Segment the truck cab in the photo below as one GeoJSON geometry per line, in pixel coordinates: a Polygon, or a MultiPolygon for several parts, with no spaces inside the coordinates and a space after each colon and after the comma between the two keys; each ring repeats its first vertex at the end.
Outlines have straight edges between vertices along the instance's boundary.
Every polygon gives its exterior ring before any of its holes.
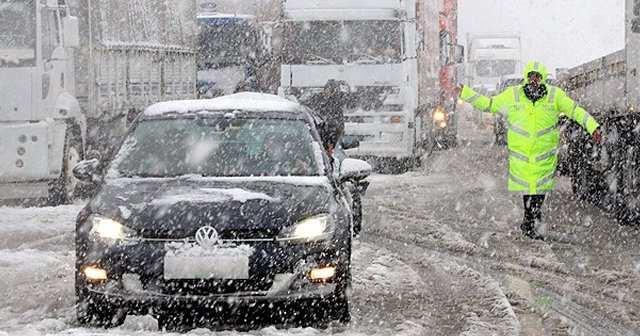
{"type": "MultiPolygon", "coordinates": [[[[411,160],[421,154],[421,149],[415,145],[421,141],[422,120],[416,117],[418,102],[418,81],[416,15],[414,2],[400,2],[393,0],[360,1],[288,0],[284,2],[284,16],[282,24],[283,41],[279,95],[294,96],[301,102],[308,102],[314,95],[321,94],[323,86],[330,79],[335,79],[348,88],[349,103],[345,115],[345,134],[356,136],[360,141],[360,147],[347,150],[349,156],[394,160],[411,160]]],[[[436,54],[428,70],[434,85],[432,95],[435,104],[438,95],[437,88],[438,71],[436,54]]],[[[434,36],[438,36],[438,23],[436,15],[432,28],[434,36]]],[[[421,44],[425,49],[427,43],[438,43],[437,37],[421,44]]]]}
{"type": "Polygon", "coordinates": [[[262,53],[260,36],[261,30],[255,16],[218,13],[200,13],[197,18],[198,27],[197,48],[197,89],[199,98],[211,98],[232,93],[239,90],[259,91],[257,74],[258,59],[262,53]]]}
{"type": "Polygon", "coordinates": [[[79,44],[78,20],[71,15],[64,1],[10,0],[0,2],[0,158],[0,196],[16,198],[49,198],[54,203],[65,200],[73,190],[75,180],[70,172],[73,164],[82,158],[84,125],[75,96],[73,48],[79,44]]]}

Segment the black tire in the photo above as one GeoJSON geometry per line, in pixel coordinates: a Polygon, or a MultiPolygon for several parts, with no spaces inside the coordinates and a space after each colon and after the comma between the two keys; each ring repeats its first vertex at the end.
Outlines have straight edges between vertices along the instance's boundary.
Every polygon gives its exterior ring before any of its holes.
{"type": "Polygon", "coordinates": [[[126,313],[123,309],[119,309],[108,305],[98,305],[84,298],[80,298],[76,305],[76,314],[78,323],[82,326],[88,327],[111,328],[119,326],[123,324],[126,318],[126,313]]]}
{"type": "Polygon", "coordinates": [[[325,301],[327,317],[331,320],[336,320],[342,323],[348,323],[351,319],[349,303],[349,297],[351,290],[352,277],[351,270],[351,257],[352,241],[350,236],[342,251],[340,272],[338,278],[336,279],[337,285],[333,294],[325,301]]]}
{"type": "Polygon", "coordinates": [[[75,165],[82,159],[83,155],[82,138],[78,127],[68,127],[65,136],[65,140],[63,152],[63,158],[61,174],[50,186],[49,193],[47,200],[47,204],[53,206],[72,203],[75,198],[75,188],[78,182],[72,172],[75,165]]]}
{"type": "Polygon", "coordinates": [[[571,185],[572,191],[579,199],[591,202],[596,201],[593,192],[594,190],[593,186],[593,181],[588,177],[592,175],[588,171],[590,170],[583,170],[578,172],[571,177],[571,185]]]}
{"type": "Polygon", "coordinates": [[[329,319],[338,321],[342,323],[348,323],[351,319],[349,303],[349,296],[351,288],[351,277],[350,260],[338,281],[336,290],[327,301],[328,306],[327,309],[329,319]]]}
{"type": "Polygon", "coordinates": [[[401,174],[409,171],[413,163],[413,159],[411,158],[395,159],[397,158],[382,158],[378,160],[379,168],[379,172],[383,174],[401,174]]]}
{"type": "Polygon", "coordinates": [[[627,158],[623,168],[622,175],[624,204],[626,208],[624,212],[623,221],[629,223],[636,221],[640,216],[640,149],[634,146],[627,151],[627,158]]]}
{"type": "Polygon", "coordinates": [[[185,312],[181,312],[176,310],[164,310],[158,314],[157,318],[158,324],[158,328],[160,331],[175,332],[187,332],[195,328],[195,319],[189,315],[185,312]]]}
{"type": "Polygon", "coordinates": [[[354,235],[358,235],[361,231],[362,225],[362,217],[363,217],[361,196],[358,190],[358,186],[354,186],[354,190],[352,196],[352,207],[353,225],[353,229],[354,235]]]}

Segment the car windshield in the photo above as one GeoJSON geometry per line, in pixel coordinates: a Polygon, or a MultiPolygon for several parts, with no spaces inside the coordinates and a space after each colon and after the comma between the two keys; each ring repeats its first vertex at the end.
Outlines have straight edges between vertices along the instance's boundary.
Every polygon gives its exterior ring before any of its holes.
{"type": "Polygon", "coordinates": [[[212,19],[206,20],[202,18],[199,19],[200,27],[197,39],[197,50],[198,60],[197,65],[199,70],[214,69],[234,65],[243,65],[251,58],[256,58],[256,47],[259,42],[257,38],[257,26],[246,20],[236,22],[234,21],[224,21],[223,18],[216,18],[216,24],[209,24],[212,19]]]}
{"type": "Polygon", "coordinates": [[[285,62],[289,64],[328,64],[359,63],[379,64],[400,62],[402,34],[400,22],[395,20],[368,20],[364,21],[324,21],[302,22],[286,22],[285,26],[286,44],[284,48],[285,62]]]}
{"type": "Polygon", "coordinates": [[[109,174],[110,177],[114,169],[117,177],[173,177],[191,174],[210,176],[316,176],[323,173],[320,146],[314,141],[307,123],[302,120],[264,119],[236,119],[230,124],[227,118],[213,118],[189,119],[182,118],[141,121],[133,132],[129,134],[113,161],[109,174]]]}
{"type": "Polygon", "coordinates": [[[0,64],[10,65],[19,63],[26,59],[35,59],[35,20],[34,5],[32,0],[0,0],[0,64]]]}

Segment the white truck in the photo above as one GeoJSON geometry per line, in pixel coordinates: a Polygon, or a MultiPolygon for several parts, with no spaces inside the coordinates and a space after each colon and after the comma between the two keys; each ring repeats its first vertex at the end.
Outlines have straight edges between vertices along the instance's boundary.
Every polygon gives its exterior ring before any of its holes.
{"type": "Polygon", "coordinates": [[[616,216],[621,222],[637,224],[640,217],[640,50],[640,0],[626,0],[626,36],[624,49],[580,65],[562,72],[559,79],[569,95],[597,119],[602,126],[604,137],[601,145],[594,145],[588,135],[578,127],[567,127],[562,138],[568,139],[568,148],[566,152],[568,169],[574,192],[581,197],[603,206],[616,216]]]}
{"type": "Polygon", "coordinates": [[[162,100],[195,97],[195,0],[0,0],[0,158],[0,198],[34,198],[47,199],[51,204],[71,201],[76,183],[71,170],[90,148],[103,154],[124,132],[127,122],[147,105],[162,100]]]}
{"type": "Polygon", "coordinates": [[[198,96],[202,98],[211,98],[232,93],[239,89],[248,89],[252,91],[269,91],[264,81],[264,76],[259,73],[270,48],[270,42],[266,36],[262,22],[274,20],[271,1],[266,0],[199,0],[197,21],[198,25],[197,52],[198,57],[197,66],[197,82],[198,96]]]}
{"type": "Polygon", "coordinates": [[[466,84],[478,92],[490,96],[496,94],[497,86],[502,76],[515,75],[520,75],[522,71],[521,48],[521,42],[520,35],[515,33],[505,33],[503,34],[491,34],[473,35],[467,34],[467,49],[468,53],[467,66],[467,79],[466,84]]]}
{"type": "Polygon", "coordinates": [[[279,94],[296,97],[301,102],[307,102],[312,95],[320,93],[328,79],[334,79],[346,85],[351,106],[345,114],[345,134],[359,137],[360,147],[347,150],[348,156],[367,158],[375,165],[403,170],[418,162],[423,153],[433,145],[436,130],[455,138],[455,100],[452,96],[455,79],[455,53],[460,51],[456,44],[456,24],[441,24],[441,12],[448,11],[442,21],[456,21],[457,0],[398,1],[394,0],[349,1],[329,0],[286,0],[283,5],[281,65],[279,94]]]}

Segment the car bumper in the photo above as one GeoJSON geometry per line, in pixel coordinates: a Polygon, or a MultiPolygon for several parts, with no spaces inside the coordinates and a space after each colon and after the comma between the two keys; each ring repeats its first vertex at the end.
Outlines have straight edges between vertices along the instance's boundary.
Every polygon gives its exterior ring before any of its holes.
{"type": "Polygon", "coordinates": [[[152,253],[154,249],[148,246],[138,246],[112,250],[108,258],[84,258],[77,264],[77,293],[90,301],[133,310],[138,309],[173,307],[183,305],[210,307],[215,306],[234,306],[321,299],[327,298],[335,292],[337,284],[346,270],[348,264],[339,249],[335,249],[330,241],[311,245],[286,245],[270,243],[268,248],[256,248],[254,255],[259,256],[252,259],[248,279],[165,279],[163,275],[163,253],[152,253]],[[106,281],[87,281],[82,274],[82,270],[85,265],[99,265],[107,270],[109,276],[106,281]],[[333,266],[336,270],[335,276],[325,282],[311,280],[309,274],[313,268],[326,265],[333,266]],[[124,260],[117,260],[113,255],[126,256],[124,260]],[[147,265],[141,268],[132,265],[147,265]]]}
{"type": "MultiPolygon", "coordinates": [[[[301,289],[257,292],[211,295],[181,295],[165,294],[148,290],[142,291],[133,291],[122,289],[115,290],[95,287],[88,289],[85,298],[94,303],[107,304],[112,307],[123,308],[130,310],[146,311],[150,308],[159,309],[166,309],[184,306],[199,306],[204,308],[223,307],[237,307],[241,306],[250,307],[269,304],[283,304],[309,300],[320,300],[329,298],[335,291],[337,285],[333,283],[313,283],[301,289]]],[[[286,284],[280,283],[274,283],[274,286],[286,284]]]]}

